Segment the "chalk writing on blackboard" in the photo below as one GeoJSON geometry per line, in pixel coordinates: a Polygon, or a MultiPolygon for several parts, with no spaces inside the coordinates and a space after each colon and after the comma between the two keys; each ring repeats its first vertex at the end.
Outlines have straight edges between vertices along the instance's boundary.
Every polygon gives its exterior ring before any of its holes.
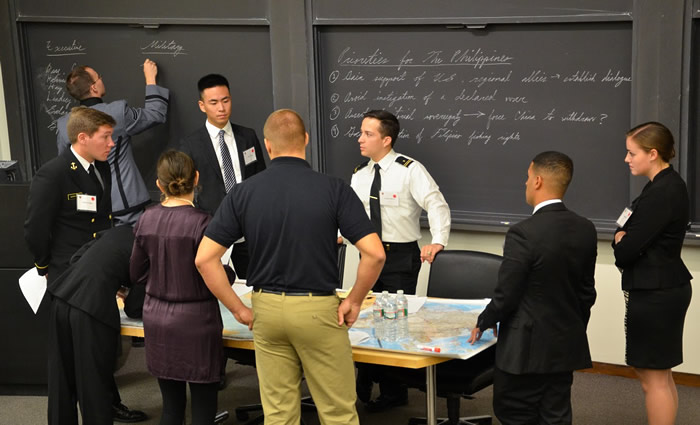
{"type": "Polygon", "coordinates": [[[70,56],[85,55],[87,50],[81,43],[74,39],[71,43],[65,44],[56,43],[50,40],[47,40],[45,45],[47,53],[46,55],[47,57],[70,56]]]}
{"type": "Polygon", "coordinates": [[[477,47],[450,49],[409,49],[392,54],[374,46],[362,49],[345,46],[332,61],[325,77],[329,84],[328,99],[330,103],[327,117],[331,121],[330,134],[332,139],[356,138],[359,134],[358,128],[364,112],[371,108],[384,108],[391,111],[402,121],[415,122],[399,134],[399,139],[409,139],[418,144],[428,142],[462,142],[466,145],[497,143],[504,146],[524,140],[528,135],[528,127],[518,128],[518,124],[534,123],[538,125],[605,126],[607,118],[618,111],[595,109],[575,96],[577,87],[611,90],[628,90],[631,79],[630,71],[608,67],[558,68],[554,65],[542,66],[533,58],[513,52],[477,47]],[[553,100],[552,92],[563,96],[572,93],[562,109],[561,99],[553,100]],[[529,86],[538,88],[522,89],[529,86]]]}
{"type": "Polygon", "coordinates": [[[154,40],[149,43],[141,48],[141,53],[144,55],[151,55],[155,54],[162,55],[170,55],[174,57],[181,55],[186,55],[188,54],[184,46],[178,43],[174,40],[154,40]]]}

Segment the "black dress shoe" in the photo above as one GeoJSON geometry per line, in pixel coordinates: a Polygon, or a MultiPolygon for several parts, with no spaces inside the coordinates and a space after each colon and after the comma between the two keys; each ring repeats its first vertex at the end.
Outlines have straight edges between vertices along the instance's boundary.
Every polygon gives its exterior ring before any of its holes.
{"type": "Polygon", "coordinates": [[[128,423],[142,422],[148,419],[148,416],[144,412],[137,410],[132,410],[127,407],[124,404],[120,403],[112,406],[113,412],[113,419],[115,422],[128,423]]]}
{"type": "Polygon", "coordinates": [[[380,395],[379,398],[366,404],[366,410],[371,413],[375,413],[387,410],[394,407],[402,406],[408,404],[408,400],[407,395],[395,396],[390,396],[380,395]]]}

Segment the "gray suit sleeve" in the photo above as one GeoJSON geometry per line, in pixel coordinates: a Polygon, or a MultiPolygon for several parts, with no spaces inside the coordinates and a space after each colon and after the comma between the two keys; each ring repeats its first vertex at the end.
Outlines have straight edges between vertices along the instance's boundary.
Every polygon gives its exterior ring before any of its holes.
{"type": "Polygon", "coordinates": [[[131,107],[125,104],[123,113],[125,129],[126,133],[132,136],[140,133],[158,124],[166,122],[169,100],[169,90],[157,85],[146,85],[145,98],[145,104],[144,108],[137,108],[131,107]]]}

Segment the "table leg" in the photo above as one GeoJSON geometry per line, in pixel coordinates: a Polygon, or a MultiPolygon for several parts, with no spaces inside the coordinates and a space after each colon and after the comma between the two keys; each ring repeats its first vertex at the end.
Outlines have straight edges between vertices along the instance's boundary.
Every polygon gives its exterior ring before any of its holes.
{"type": "Polygon", "coordinates": [[[431,365],[426,368],[426,425],[436,425],[436,414],[435,410],[436,396],[436,365],[431,365]]]}

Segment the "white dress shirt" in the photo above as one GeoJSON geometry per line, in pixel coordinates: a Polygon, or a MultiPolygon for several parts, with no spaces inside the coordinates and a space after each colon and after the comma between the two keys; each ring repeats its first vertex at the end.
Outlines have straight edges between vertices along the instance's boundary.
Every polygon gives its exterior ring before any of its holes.
{"type": "Polygon", "coordinates": [[[561,203],[563,201],[560,199],[552,199],[544,201],[543,201],[538,204],[535,206],[532,214],[534,215],[538,210],[548,205],[557,203],[561,203]]]}
{"type": "Polygon", "coordinates": [[[220,130],[224,130],[224,139],[230,153],[234,170],[236,180],[237,184],[243,181],[243,176],[241,170],[237,147],[235,139],[230,122],[227,122],[224,128],[220,129],[213,125],[207,120],[205,126],[210,136],[214,150],[216,154],[222,177],[224,176],[224,172],[219,139],[219,134],[220,130]]]}
{"type": "MultiPolygon", "coordinates": [[[[407,167],[395,161],[399,155],[392,149],[386,156],[379,161],[381,179],[380,204],[382,227],[382,241],[387,242],[395,242],[399,243],[414,242],[421,238],[420,223],[420,215],[423,210],[427,211],[432,239],[432,243],[447,246],[450,230],[451,220],[449,207],[435,182],[423,165],[409,157],[401,155],[413,161],[407,167]],[[383,200],[389,198],[399,200],[390,202],[383,200]]],[[[374,161],[370,160],[367,165],[352,175],[351,186],[361,200],[369,217],[369,196],[374,175],[374,161]]]]}
{"type": "Polygon", "coordinates": [[[89,175],[89,166],[92,165],[95,169],[95,173],[97,177],[98,180],[104,189],[104,182],[100,173],[94,165],[94,162],[89,162],[75,151],[72,145],[71,144],[70,149],[71,151],[78,160],[81,165],[89,175]]]}

